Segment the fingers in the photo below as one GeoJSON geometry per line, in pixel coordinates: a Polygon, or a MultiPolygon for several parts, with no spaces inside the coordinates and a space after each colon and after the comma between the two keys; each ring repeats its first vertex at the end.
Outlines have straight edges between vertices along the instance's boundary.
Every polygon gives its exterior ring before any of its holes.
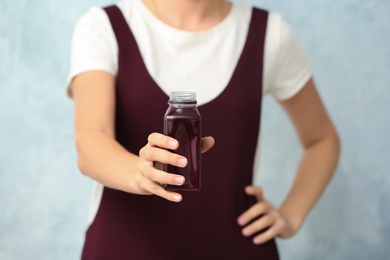
{"type": "Polygon", "coordinates": [[[209,137],[203,137],[201,141],[201,152],[204,153],[211,149],[214,145],[215,143],[215,139],[213,137],[207,136],[209,137]]]}
{"type": "Polygon", "coordinates": [[[262,233],[261,233],[253,238],[253,243],[258,245],[261,244],[262,244],[274,238],[279,235],[284,228],[285,226],[284,222],[285,223],[283,219],[277,219],[279,220],[275,221],[273,225],[269,226],[269,228],[265,231],[262,233]]]}
{"type": "MultiPolygon", "coordinates": [[[[162,148],[173,150],[177,149],[179,145],[178,141],[173,138],[170,137],[159,133],[153,133],[148,136],[148,141],[151,147],[152,146],[156,146],[162,148]]],[[[203,137],[201,140],[201,151],[202,153],[206,152],[213,147],[215,143],[215,139],[210,136],[206,136],[208,137],[203,137]]]]}
{"type": "Polygon", "coordinates": [[[158,147],[152,146],[149,144],[140,149],[139,156],[145,160],[151,162],[159,162],[165,164],[169,164],[180,167],[185,167],[187,164],[187,160],[185,157],[175,153],[173,153],[167,150],[162,149],[158,147]]]}
{"type": "Polygon", "coordinates": [[[182,200],[182,196],[180,194],[173,192],[169,192],[164,189],[160,184],[182,185],[185,181],[184,177],[180,175],[172,174],[166,172],[155,168],[151,164],[151,163],[143,159],[138,166],[138,172],[136,180],[139,188],[143,194],[149,194],[149,195],[153,194],[161,197],[170,201],[176,202],[180,202],[182,200]]]}
{"type": "Polygon", "coordinates": [[[238,219],[238,223],[240,226],[244,226],[260,216],[265,214],[270,210],[271,206],[267,203],[264,201],[257,203],[250,208],[242,214],[240,215],[238,219]]]}
{"type": "Polygon", "coordinates": [[[242,234],[247,237],[251,236],[259,232],[262,232],[253,238],[253,243],[257,244],[261,244],[266,242],[275,237],[279,234],[284,227],[284,220],[276,210],[272,208],[272,209],[260,217],[256,220],[246,226],[242,230],[242,234]]]}
{"type": "MultiPolygon", "coordinates": [[[[186,158],[170,151],[178,149],[179,144],[176,140],[168,136],[158,133],[153,133],[148,136],[148,143],[138,152],[141,159],[138,165],[137,183],[143,194],[153,194],[174,202],[179,202],[182,200],[182,196],[178,193],[167,191],[160,184],[181,185],[185,182],[184,176],[172,174],[163,171],[161,165],[164,164],[168,164],[180,167],[185,167],[188,162],[186,158]]],[[[201,141],[201,146],[202,152],[205,152],[212,148],[215,142],[213,137],[204,137],[201,141]]]]}
{"type": "Polygon", "coordinates": [[[185,167],[187,164],[187,159],[184,157],[175,153],[173,153],[165,149],[174,150],[178,148],[178,144],[177,140],[159,133],[153,133],[148,136],[148,142],[139,152],[139,156],[147,161],[152,162],[159,162],[165,164],[169,164],[180,167],[185,167]]]}
{"type": "Polygon", "coordinates": [[[169,150],[176,150],[179,144],[175,139],[158,133],[153,133],[148,136],[148,142],[139,152],[140,160],[137,166],[138,169],[136,181],[139,188],[143,194],[153,194],[174,202],[179,202],[182,200],[182,196],[178,193],[166,191],[161,185],[162,184],[178,185],[179,186],[183,184],[185,180],[182,175],[172,174],[163,171],[161,166],[164,164],[168,164],[180,167],[185,167],[187,164],[187,159],[184,157],[175,153],[170,152],[169,150]]]}
{"type": "Polygon", "coordinates": [[[177,149],[179,145],[178,141],[171,137],[164,135],[160,133],[153,133],[148,136],[148,143],[152,146],[157,146],[161,148],[169,149],[173,150],[177,149]]]}
{"type": "Polygon", "coordinates": [[[237,221],[239,225],[243,227],[242,232],[243,236],[249,237],[257,234],[253,239],[253,243],[258,245],[266,242],[275,237],[281,233],[285,226],[285,220],[281,214],[274,208],[272,204],[265,200],[263,196],[263,191],[261,187],[251,186],[247,186],[245,189],[246,194],[257,198],[258,202],[238,217],[237,221]]]}
{"type": "Polygon", "coordinates": [[[146,180],[144,183],[144,189],[149,191],[150,193],[168,200],[174,202],[178,202],[182,201],[182,195],[178,193],[166,191],[162,186],[157,183],[150,180],[146,180]]]}
{"type": "Polygon", "coordinates": [[[242,233],[243,235],[248,237],[256,233],[265,229],[273,224],[273,220],[271,216],[267,215],[265,215],[242,229],[242,233]]]}
{"type": "Polygon", "coordinates": [[[254,196],[257,198],[258,202],[253,206],[245,212],[239,216],[238,221],[239,226],[243,226],[247,224],[256,218],[263,214],[264,214],[270,210],[270,204],[268,204],[265,200],[264,201],[262,188],[257,186],[248,186],[244,189],[248,196],[249,195],[254,196]]]}
{"type": "Polygon", "coordinates": [[[181,175],[171,174],[161,170],[155,169],[157,168],[151,167],[148,163],[144,163],[144,166],[140,166],[140,171],[143,176],[145,178],[157,183],[163,184],[182,185],[184,182],[184,177],[181,175]]]}

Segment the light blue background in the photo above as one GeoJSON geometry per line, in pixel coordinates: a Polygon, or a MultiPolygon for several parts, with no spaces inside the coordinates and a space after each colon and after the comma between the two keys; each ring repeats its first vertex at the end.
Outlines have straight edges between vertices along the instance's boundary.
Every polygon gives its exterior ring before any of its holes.
{"type": "MultiPolygon", "coordinates": [[[[73,139],[72,102],[65,97],[64,85],[69,67],[69,53],[72,30],[78,17],[93,5],[105,5],[111,1],[19,0],[0,0],[0,259],[79,259],[87,218],[92,182],[78,173],[73,139]]],[[[290,240],[278,241],[282,258],[291,260],[302,259],[390,259],[390,174],[388,165],[390,161],[390,141],[388,137],[390,130],[390,0],[357,0],[321,1],[306,0],[284,1],[269,0],[259,1],[252,0],[247,2],[282,13],[294,29],[311,60],[319,90],[340,133],[343,149],[340,163],[336,174],[329,187],[297,236],[290,240]]],[[[265,97],[263,117],[261,161],[262,173],[255,181],[264,187],[266,196],[278,206],[291,183],[300,152],[300,147],[290,123],[281,110],[270,97],[265,97]]]]}

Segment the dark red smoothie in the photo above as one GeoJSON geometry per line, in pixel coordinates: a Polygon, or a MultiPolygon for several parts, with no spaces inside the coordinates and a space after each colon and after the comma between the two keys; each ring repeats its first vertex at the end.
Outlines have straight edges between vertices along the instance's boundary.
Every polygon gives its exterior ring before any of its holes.
{"type": "Polygon", "coordinates": [[[170,185],[164,185],[165,189],[171,191],[199,191],[201,187],[201,151],[200,147],[201,143],[201,117],[196,106],[196,100],[191,103],[190,101],[184,102],[171,102],[172,96],[164,118],[164,134],[165,134],[174,138],[179,142],[179,148],[171,152],[177,153],[187,158],[188,162],[187,166],[183,168],[170,165],[164,165],[164,171],[171,173],[183,175],[185,178],[184,184],[180,186],[170,185]]]}

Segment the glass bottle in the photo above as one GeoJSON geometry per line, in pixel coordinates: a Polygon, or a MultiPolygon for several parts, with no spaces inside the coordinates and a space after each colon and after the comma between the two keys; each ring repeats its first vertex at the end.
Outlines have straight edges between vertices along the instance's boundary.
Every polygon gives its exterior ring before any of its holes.
{"type": "Polygon", "coordinates": [[[166,190],[173,191],[199,191],[201,187],[201,117],[197,108],[196,93],[187,91],[177,91],[171,93],[168,103],[169,106],[164,117],[164,134],[174,138],[179,142],[179,148],[171,152],[179,154],[187,158],[188,163],[184,168],[166,164],[164,166],[164,171],[171,173],[183,175],[186,178],[184,184],[180,186],[165,184],[163,185],[166,190]]]}

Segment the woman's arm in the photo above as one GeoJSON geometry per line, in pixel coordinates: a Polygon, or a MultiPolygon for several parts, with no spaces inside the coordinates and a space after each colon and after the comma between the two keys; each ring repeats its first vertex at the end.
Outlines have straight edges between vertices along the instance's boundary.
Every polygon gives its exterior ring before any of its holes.
{"type": "Polygon", "coordinates": [[[290,237],[298,231],[308,214],[320,197],[330,180],[335,170],[338,160],[340,152],[340,146],[338,136],[336,131],[316,90],[313,80],[311,78],[300,92],[290,99],[279,102],[289,116],[296,130],[304,150],[304,152],[297,171],[296,177],[288,195],[278,210],[264,198],[260,187],[246,187],[246,193],[257,197],[259,202],[242,214],[238,219],[239,225],[244,226],[242,231],[245,236],[250,236],[268,227],[268,229],[254,238],[255,244],[261,244],[277,236],[284,238],[290,237]],[[249,221],[259,218],[248,226],[249,221]]]}
{"type": "MultiPolygon", "coordinates": [[[[175,139],[156,133],[151,134],[145,145],[140,151],[139,156],[128,152],[115,140],[115,79],[111,74],[101,71],[89,71],[76,76],[73,81],[73,95],[75,106],[75,135],[79,168],[82,173],[109,187],[131,193],[148,195],[154,194],[175,202],[181,201],[182,197],[179,193],[169,192],[162,188],[160,184],[182,185],[185,179],[180,175],[169,174],[154,167],[154,162],[166,163],[181,167],[185,166],[187,162],[185,158],[174,153],[169,152],[165,149],[175,150],[179,145],[175,139]]],[[[202,140],[203,152],[213,147],[214,140],[210,137],[202,140]]]]}
{"type": "Polygon", "coordinates": [[[317,91],[312,78],[302,90],[294,97],[288,100],[279,102],[289,116],[296,130],[304,150],[293,185],[288,195],[280,208],[280,212],[288,219],[292,222],[294,232],[281,232],[280,237],[288,237],[294,234],[300,227],[312,208],[318,200],[328,184],[336,168],[340,153],[340,143],[337,132],[329,117],[317,91]]]}

